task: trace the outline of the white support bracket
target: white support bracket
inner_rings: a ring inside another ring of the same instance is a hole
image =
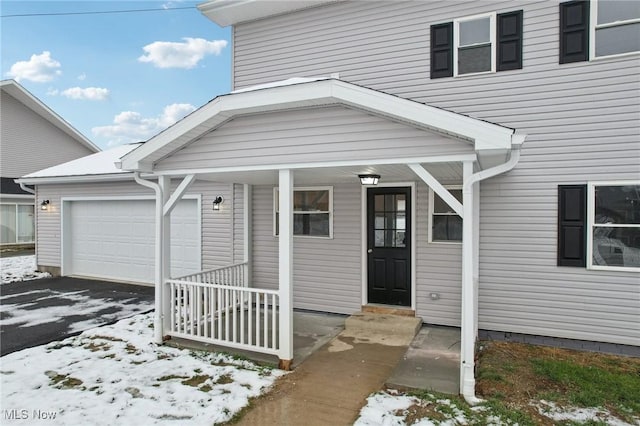
[[[464,218],[463,206],[443,185],[420,164],[408,164],[406,165],[423,180],[429,187],[433,189],[436,194],[454,210],[456,214],[463,218]]]
[[[191,174],[184,177],[182,181],[168,200],[163,207],[163,215],[168,216],[191,185],[195,180],[195,174]]]

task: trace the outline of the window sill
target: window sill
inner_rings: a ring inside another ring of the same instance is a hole
[[[293,238],[296,239],[300,239],[298,238],[305,239],[324,240],[330,240],[334,239],[333,236],[318,236],[298,235],[294,235]],[[280,235],[275,235],[273,236],[277,239]]]
[[[490,71],[485,71],[472,73],[458,74],[457,74],[452,77],[457,78],[461,78],[475,76],[480,76],[485,75],[496,74],[496,71],[492,70]]]
[[[640,272],[640,267],[631,267],[609,266],[601,266],[593,265],[591,266],[587,266],[588,271],[589,270],[593,270],[597,271],[599,270],[604,271],[627,272],[631,272],[635,273]]]
[[[621,59],[637,56],[640,56],[640,51],[636,51],[634,52],[630,52],[618,54],[602,56],[595,57],[597,56],[590,57],[589,62],[598,62],[610,60]]]
[[[462,245],[462,241],[429,241],[429,244],[448,245]]]

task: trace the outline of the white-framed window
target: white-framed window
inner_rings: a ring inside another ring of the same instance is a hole
[[[634,0],[592,0],[590,10],[590,59],[611,56],[624,55],[640,51],[640,1]]]
[[[293,208],[293,219],[294,236],[300,236],[320,238],[333,238],[333,187],[294,187]],[[278,188],[274,188],[274,236],[279,235],[279,193]]]
[[[587,203],[587,267],[592,269],[627,270],[640,271],[640,182],[593,182],[588,184]]]
[[[33,243],[35,238],[35,213],[33,204],[9,203],[0,204],[0,244],[8,244]]]
[[[444,201],[431,189],[429,189],[429,220],[428,241],[435,243],[461,243],[462,239],[462,218]],[[446,186],[449,191],[458,201],[462,202],[462,186]]]
[[[453,60],[454,68],[454,76],[491,72],[496,72],[496,44],[495,40],[496,28],[496,13],[488,13],[490,14],[476,15],[468,17],[460,18],[454,20],[454,56]]]

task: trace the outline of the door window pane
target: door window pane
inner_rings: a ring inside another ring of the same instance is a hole
[[[2,204],[0,207],[0,243],[16,243],[16,204]]]

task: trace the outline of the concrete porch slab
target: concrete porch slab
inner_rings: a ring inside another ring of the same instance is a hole
[[[421,318],[395,315],[366,312],[357,312],[346,319],[344,335],[355,338],[357,341],[370,342],[374,342],[391,346],[408,346],[420,329],[422,322]]]
[[[412,342],[404,355],[393,371],[386,383],[388,387],[403,389],[423,389],[452,394],[459,394],[460,333],[460,329],[451,327],[423,326]]]

